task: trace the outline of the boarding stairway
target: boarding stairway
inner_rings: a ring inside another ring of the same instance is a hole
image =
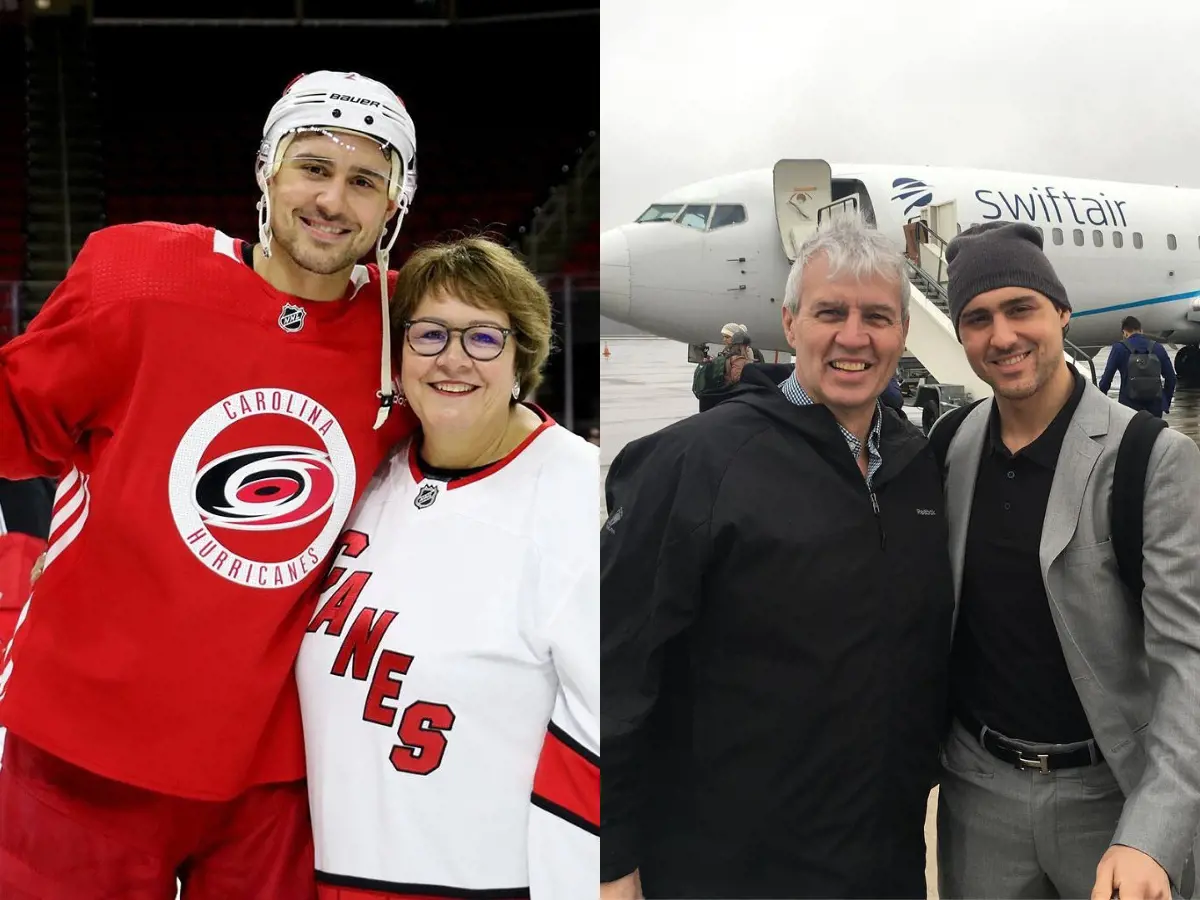
[[[991,388],[976,375],[967,360],[949,315],[947,241],[937,231],[953,235],[958,229],[955,200],[928,204],[903,227],[904,255],[910,279],[909,328],[901,368],[922,376],[917,387],[916,405],[922,409],[926,431],[940,414],[963,403],[991,396]],[[776,215],[783,252],[794,262],[805,239],[823,223],[845,216],[861,216],[871,222],[869,198],[842,190],[834,197],[832,172],[827,161],[818,159],[783,159],[776,162],[772,171]],[[1095,369],[1086,353],[1067,341],[1065,357],[1095,382]]]
[[[958,405],[991,395],[991,388],[974,373],[966,359],[950,319],[946,283],[945,244],[925,222],[917,220],[905,228],[907,246],[905,257],[911,282],[909,305],[909,328],[904,355],[910,360],[914,356],[922,375],[917,388],[916,405],[922,409],[926,431],[942,413]],[[845,215],[859,215],[859,201],[852,196],[823,204],[817,211],[817,224]],[[902,368],[913,368],[902,361]]]
[[[915,287],[949,319],[949,304],[947,288],[948,279],[945,262],[947,242],[933,231],[926,222],[918,220],[912,223],[916,227],[921,245],[936,247],[937,270],[932,273],[926,270],[906,253],[905,258],[908,265],[910,279]],[[1075,365],[1095,383],[1098,381],[1093,361],[1089,355],[1069,340],[1064,338],[1065,353],[1071,363]]]

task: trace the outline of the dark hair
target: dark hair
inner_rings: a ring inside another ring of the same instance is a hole
[[[1132,332],[1140,332],[1142,329],[1142,325],[1139,319],[1134,316],[1127,316],[1122,321],[1121,326],[1122,330]]]

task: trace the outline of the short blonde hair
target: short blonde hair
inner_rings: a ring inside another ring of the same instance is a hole
[[[501,310],[508,315],[514,332],[509,338],[515,342],[515,369],[523,398],[541,384],[543,368],[550,352],[552,336],[550,296],[529,269],[508,249],[485,237],[473,236],[444,243],[428,244],[416,250],[399,270],[397,284],[391,300],[391,319],[395,346],[404,348],[404,322],[411,318],[423,300],[434,293],[445,292],[479,308]]]

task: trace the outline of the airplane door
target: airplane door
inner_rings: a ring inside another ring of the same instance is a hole
[[[953,239],[957,233],[957,220],[956,201],[951,200],[943,203],[928,205],[921,213],[921,217],[932,230],[947,242]]]
[[[705,235],[705,272],[711,293],[718,294],[722,321],[733,321],[747,325],[752,334],[761,333],[761,323],[752,321],[757,315],[761,292],[762,252],[760,233],[750,223],[742,221],[736,224],[716,227]]]
[[[732,227],[711,232],[705,235],[706,270],[719,276],[719,286],[730,294],[755,290],[761,266],[760,256],[761,248],[753,241],[754,233],[749,229]]]
[[[938,204],[932,204],[921,210],[920,219],[934,235],[924,234],[920,248],[920,264],[924,271],[931,274],[944,286],[948,278],[947,263],[944,257],[942,240],[947,243],[957,235],[958,229],[956,205],[955,200]]]
[[[783,250],[789,260],[794,260],[803,241],[818,227],[818,211],[832,200],[831,168],[825,160],[805,160],[778,160],[773,169],[773,184],[776,216]]]

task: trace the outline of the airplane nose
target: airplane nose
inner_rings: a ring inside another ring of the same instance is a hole
[[[617,321],[626,322],[630,311],[630,261],[628,243],[624,234],[618,229],[611,229],[601,234],[600,243],[600,314]]]

